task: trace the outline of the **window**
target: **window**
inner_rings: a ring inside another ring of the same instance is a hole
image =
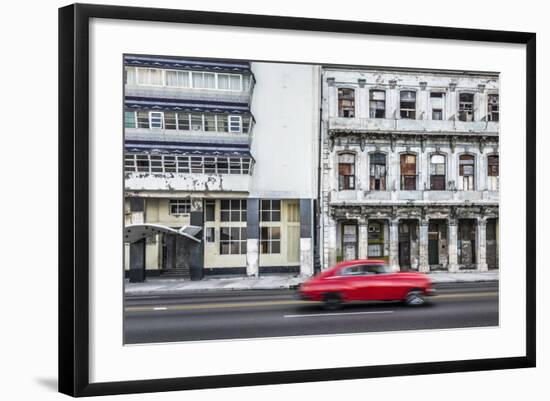
[[[133,67],[127,67],[125,70],[126,84],[131,85],[135,85],[136,83],[136,69]]]
[[[472,122],[474,119],[474,110],[473,106],[474,96],[472,93],[459,93],[459,121]]]
[[[137,68],[137,83],[140,85],[144,85],[163,86],[163,71],[159,69],[147,68]]]
[[[247,200],[237,200],[233,199],[231,200],[221,200],[220,203],[220,220],[223,222],[246,222],[246,216]]]
[[[186,214],[190,213],[191,209],[191,203],[189,199],[173,199],[169,201],[169,210],[171,215],[176,215]]]
[[[124,127],[127,128],[136,128],[136,113],[131,111],[125,111],[124,114]]]
[[[443,120],[444,100],[444,94],[440,92],[433,92],[431,93],[430,94],[430,102],[432,113],[432,120]]]
[[[370,90],[369,114],[370,118],[385,118],[385,105],[386,95],[384,90]]]
[[[436,154],[433,154],[430,159],[430,190],[445,190],[446,176],[445,160],[445,156]]]
[[[459,189],[464,190],[474,190],[475,160],[473,155],[461,155],[459,158],[459,173],[460,177],[459,182]]]
[[[204,130],[207,131],[216,131],[216,116],[213,114],[205,114],[204,117]]]
[[[386,190],[386,155],[382,153],[373,153],[370,157],[370,190]]]
[[[239,116],[228,116],[228,122],[229,132],[241,132],[242,123],[241,122],[241,117]]]
[[[416,190],[416,155],[412,154],[402,154],[400,157],[401,183],[401,190]]]
[[[139,111],[136,113],[137,117],[137,122],[138,128],[149,128],[149,113],[146,111]]]
[[[277,222],[281,221],[281,200],[261,200],[261,222]]]
[[[497,94],[490,94],[488,97],[488,121],[498,122],[499,120],[499,95]]]
[[[338,156],[338,180],[339,190],[351,190],[355,189],[355,155],[348,153],[343,153]]]
[[[205,240],[207,243],[211,243],[215,242],[215,228],[213,227],[206,227],[205,230]]]
[[[239,116],[229,116],[229,132],[241,132],[241,117]]]
[[[355,117],[355,109],[354,90],[347,88],[338,88],[338,116],[341,117],[351,118]]]
[[[149,173],[150,171],[149,156],[147,155],[136,155],[136,168],[137,172],[145,172]]]
[[[218,89],[225,90],[237,91],[241,91],[241,75],[229,74],[217,74],[218,82]]]
[[[176,113],[172,112],[165,112],[164,115],[164,125],[165,129],[170,130],[175,130],[179,127],[177,127],[177,122]]]
[[[149,157],[150,159],[151,173],[163,173],[163,169],[162,156],[160,155],[150,155]]]
[[[499,190],[499,155],[489,155],[488,158],[488,190]]]
[[[202,131],[203,129],[203,115],[199,113],[192,113],[191,116],[191,130],[196,131]]]
[[[403,119],[416,119],[416,92],[412,91],[401,91],[400,96],[400,117]]]
[[[153,129],[162,129],[163,127],[163,113],[161,112],[150,112],[150,128]]]
[[[170,87],[189,88],[189,72],[185,71],[167,70],[165,72],[165,86]]]
[[[261,227],[260,234],[260,246],[262,254],[276,254],[280,253],[281,237],[280,231],[280,227]]]
[[[192,80],[193,88],[202,89],[216,89],[216,81],[214,73],[200,72],[192,72]]]
[[[188,113],[177,113],[177,129],[180,130],[184,130],[189,131],[190,129],[190,114]]]
[[[181,173],[210,174],[249,174],[251,169],[251,158],[233,158],[209,156],[189,156],[133,154],[125,154],[125,172]]]
[[[220,227],[220,254],[224,255],[239,254],[246,254],[246,227]]]

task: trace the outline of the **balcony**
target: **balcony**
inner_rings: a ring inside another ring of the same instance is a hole
[[[462,134],[475,133],[484,133],[498,135],[499,127],[499,122],[489,122],[481,121],[469,122],[446,120],[423,120],[401,119],[375,119],[334,117],[329,119],[329,131],[376,132],[390,132],[411,131],[421,133],[431,133],[435,134],[444,133],[458,133]]]
[[[232,103],[243,103],[250,104],[252,94],[251,90],[238,91],[222,90],[200,89],[194,89],[174,87],[157,86],[131,85],[127,84],[125,87],[125,96],[132,97],[166,99],[179,99],[203,101],[216,101]]]
[[[493,203],[499,201],[499,191],[491,191],[487,190],[477,191],[443,191],[421,190],[380,191],[349,190],[344,190],[340,191],[332,191],[330,194],[330,204],[380,204],[403,203],[417,203],[421,204],[430,203],[438,204],[475,202],[478,203]]]
[[[149,141],[172,142],[189,142],[193,143],[196,142],[212,144],[230,144],[249,145],[251,141],[252,133],[240,133],[196,130],[190,131],[161,129],[139,128],[125,128],[125,141]]]
[[[162,174],[140,173],[125,173],[125,190],[130,191],[163,191],[210,192],[249,192],[250,175],[246,174],[192,174],[166,173]]]

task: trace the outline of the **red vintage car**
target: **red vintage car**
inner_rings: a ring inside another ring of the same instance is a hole
[[[394,272],[387,266],[383,260],[355,260],[340,263],[305,282],[298,289],[300,298],[305,300],[322,301],[328,309],[334,309],[340,306],[342,302],[355,301],[402,301],[409,305],[421,305],[426,302],[425,297],[436,294],[430,279],[426,274],[415,272]]]

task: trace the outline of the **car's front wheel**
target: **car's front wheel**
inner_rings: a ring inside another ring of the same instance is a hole
[[[342,298],[340,294],[336,293],[328,293],[324,294],[323,299],[324,308],[328,310],[334,310],[339,309],[342,305]]]
[[[407,293],[405,300],[405,303],[410,306],[419,306],[425,304],[425,300],[423,292],[420,290],[412,290]]]

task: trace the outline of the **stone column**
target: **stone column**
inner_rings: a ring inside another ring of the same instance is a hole
[[[488,266],[486,262],[486,225],[487,221],[485,217],[481,217],[477,219],[476,242],[476,260],[477,262],[476,267],[478,271],[488,271]]]
[[[419,232],[419,271],[421,272],[428,273],[430,269],[429,270],[428,255],[428,220],[420,219]]]
[[[246,266],[246,272],[247,276],[254,276],[258,277],[259,273],[259,238],[260,234],[259,221],[259,205],[260,200],[257,198],[247,198],[247,243]]]
[[[455,219],[449,219],[448,223],[449,225],[448,244],[447,244],[449,260],[448,258],[448,272],[458,272],[459,268],[458,265],[457,254],[457,250],[458,242],[457,233],[458,221]]]
[[[129,255],[129,276],[130,282],[145,282],[146,258],[146,239],[144,238],[130,244]],[[131,197],[129,201],[131,216],[131,224],[145,224],[145,198]]]
[[[360,218],[358,221],[358,259],[368,259],[368,219],[364,218]]]
[[[129,262],[130,266],[129,273],[129,281],[132,283],[141,282],[145,282],[145,266],[146,254],[145,250],[146,246],[146,239],[144,238],[130,244]]]
[[[390,219],[389,222],[390,243],[389,246],[389,262],[390,266],[393,271],[400,271],[398,254],[399,246],[399,234],[398,230],[399,224],[399,219]]]
[[[335,265],[336,264],[337,248],[337,229],[338,225],[337,221],[332,218],[327,217],[325,225],[325,238],[324,261],[324,265],[323,267],[325,270]]]
[[[300,274],[304,277],[311,277],[314,272],[314,265],[313,260],[314,256],[313,241],[313,224],[312,213],[313,207],[311,199],[300,199]]]

